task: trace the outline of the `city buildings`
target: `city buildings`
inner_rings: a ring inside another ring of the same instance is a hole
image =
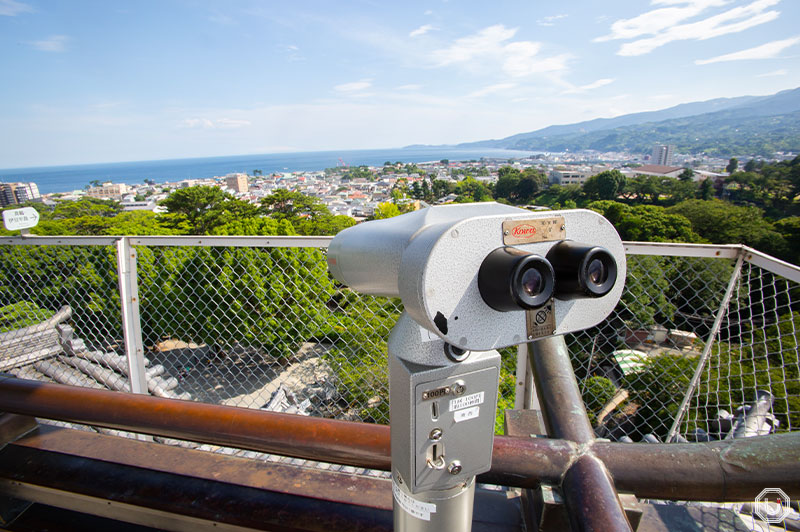
[[[132,188],[126,184],[116,184],[108,182],[98,186],[90,187],[86,194],[87,196],[106,200],[115,200],[120,201],[122,197],[129,193]]]
[[[0,183],[0,206],[4,207],[12,205],[21,204],[26,202],[40,199],[40,195],[37,184],[32,182],[26,183],[19,182],[17,183]]]

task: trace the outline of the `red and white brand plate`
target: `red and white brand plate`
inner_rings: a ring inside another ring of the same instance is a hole
[[[530,243],[563,240],[566,234],[565,227],[565,221],[563,217],[558,216],[556,217],[540,218],[528,220],[522,220],[504,221],[502,225],[503,233],[503,241],[505,245],[526,244]]]

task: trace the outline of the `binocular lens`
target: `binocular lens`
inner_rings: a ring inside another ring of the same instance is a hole
[[[534,297],[540,294],[544,286],[542,274],[536,269],[532,268],[526,270],[522,275],[520,283],[525,293],[530,297]]]
[[[587,268],[587,279],[592,283],[596,285],[602,285],[607,279],[607,270],[600,259],[593,259],[589,264]]]
[[[538,308],[546,304],[552,298],[554,287],[554,270],[547,259],[509,246],[496,249],[485,258],[479,270],[478,285],[481,296],[486,304],[498,311],[512,311]]]
[[[556,283],[555,296],[561,300],[585,297],[601,297],[610,292],[616,282],[617,272],[617,264],[610,252],[601,247],[582,244],[571,241],[562,241],[551,248],[547,255],[547,259],[555,270]]]

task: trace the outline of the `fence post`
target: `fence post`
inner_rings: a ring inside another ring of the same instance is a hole
[[[709,332],[705,345],[692,378],[679,408],[676,414],[672,425],[667,435],[666,441],[670,442],[676,435],[683,417],[688,407],[689,402],[697,387],[714,343],[715,338],[721,327],[722,321],[727,311],[733,291],[740,277],[746,249],[742,248],[739,252],[735,266],[711,329]]]
[[[535,387],[532,370],[530,366],[528,355],[528,343],[516,345],[517,349],[516,378],[515,395],[514,408],[518,410],[527,409],[540,411],[541,409]]]
[[[123,332],[131,392],[144,394],[148,394],[144,360],[144,351],[141,331],[137,271],[137,255],[135,249],[131,246],[129,237],[121,237],[116,243],[118,272]]]

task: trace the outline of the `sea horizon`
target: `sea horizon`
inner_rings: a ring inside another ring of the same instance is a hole
[[[278,172],[319,171],[339,165],[343,162],[348,166],[381,166],[385,162],[417,163],[444,159],[455,160],[471,160],[483,157],[512,159],[525,157],[539,152],[484,148],[473,149],[438,147],[410,147],[386,149],[319,151],[203,157],[66,165],[0,169],[0,182],[36,182],[41,194],[66,193],[83,189],[93,180],[134,185],[141,184],[147,179],[160,183],[173,182],[188,179],[201,179],[223,176],[230,173],[249,173],[258,170],[265,174]]]

